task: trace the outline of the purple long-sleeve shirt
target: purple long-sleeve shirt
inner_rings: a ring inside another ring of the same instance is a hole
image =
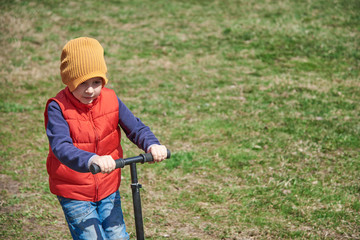
[[[49,140],[50,146],[55,156],[64,164],[75,171],[82,172],[89,172],[89,159],[97,154],[82,150],[74,146],[70,135],[69,126],[62,114],[60,106],[53,100],[48,106],[48,122],[46,132]],[[122,101],[118,97],[119,107],[119,124],[125,133],[129,140],[146,152],[150,146],[154,144],[160,144],[160,143],[148,126],[144,125],[139,118],[135,117]]]

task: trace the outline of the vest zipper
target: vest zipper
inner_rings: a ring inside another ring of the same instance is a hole
[[[90,121],[94,131],[95,137],[95,152],[97,155],[97,146],[99,141],[99,137],[96,130],[95,125],[93,121],[93,117],[91,109],[89,113],[90,117]]]
[[[98,179],[96,175],[94,173],[95,187],[95,195],[94,202],[97,202],[98,200]]]
[[[97,147],[99,139],[93,120],[92,110],[89,111],[89,116],[91,124],[93,128],[95,137],[95,154],[97,154]],[[98,183],[98,179],[96,175],[92,175],[94,176],[95,184],[95,198],[94,202],[97,202],[98,200],[98,187],[99,189]]]

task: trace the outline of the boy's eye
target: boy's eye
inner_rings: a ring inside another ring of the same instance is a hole
[[[97,86],[98,85],[102,83],[102,81],[98,80],[94,82]]]

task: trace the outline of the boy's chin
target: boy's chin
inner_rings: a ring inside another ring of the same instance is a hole
[[[88,104],[89,104],[93,102],[93,99],[89,100],[85,99],[81,99],[80,102],[87,105]]]

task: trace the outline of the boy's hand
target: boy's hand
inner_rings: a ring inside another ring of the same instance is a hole
[[[152,145],[149,150],[148,153],[149,151],[152,155],[155,162],[160,162],[166,159],[167,157],[167,148],[163,145]]]
[[[100,168],[102,173],[109,173],[113,171],[115,169],[116,165],[116,164],[113,158],[109,155],[105,155],[103,156],[97,156],[92,160],[92,164],[93,163],[97,164]]]

